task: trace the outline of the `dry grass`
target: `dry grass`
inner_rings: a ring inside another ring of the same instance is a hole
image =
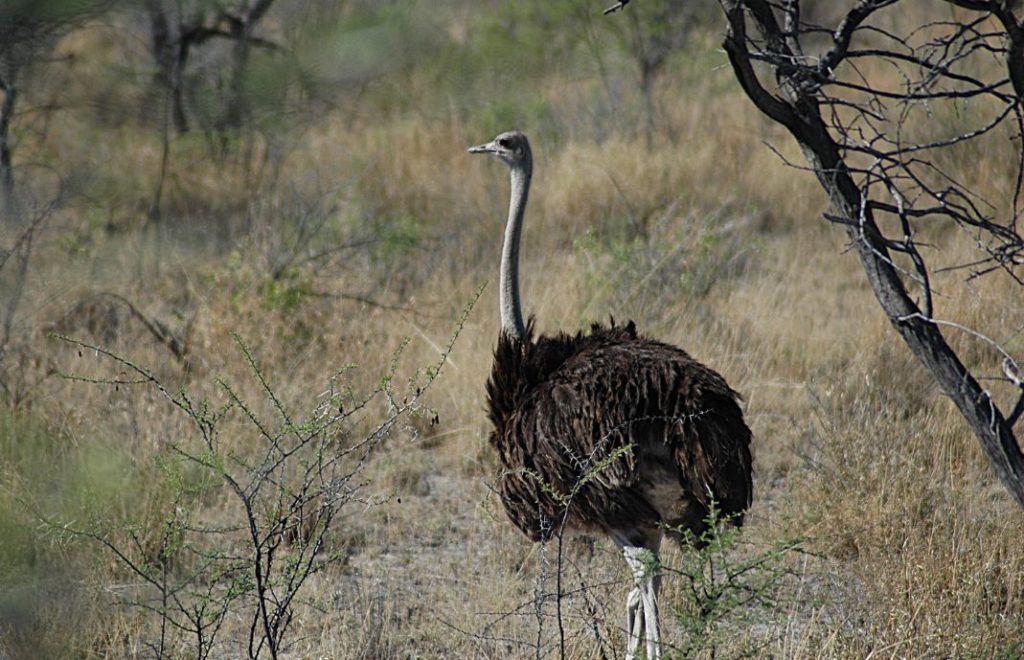
[[[97,206],[72,205],[55,218],[38,250],[18,326],[22,347],[35,361],[24,370],[33,416],[62,440],[61,459],[73,463],[97,448],[115,446],[126,469],[151,476],[167,442],[192,433],[186,421],[146,388],[105,388],[59,379],[53,371],[105,374],[100,358],[46,338],[48,328],[103,344],[153,370],[167,386],[217,397],[216,377],[258,400],[258,390],[230,335],[245,337],[283,400],[307,410],[337,369],[355,362],[349,378],[356,391],[373,389],[406,336],[399,377],[434,361],[455,327],[459,310],[488,282],[427,402],[440,416],[437,427],[414,420],[384,443],[362,473],[375,500],[336,521],[348,559],[309,582],[289,657],[528,657],[538,639],[549,653],[558,647],[553,603],[536,616],[534,590],[552,588],[556,548],[532,546],[514,532],[488,491],[494,460],[487,451],[483,393],[496,326],[495,281],[507,189],[503,167],[465,155],[465,147],[487,139],[454,117],[412,119],[341,113],[325,117],[295,141],[273,185],[253,186],[246,164],[211,160],[200,142],[175,141],[167,215],[181,221],[162,235],[139,229],[156,173],[160,142],[143,128],[55,121],[47,143],[62,144],[68,162],[103,172],[89,180],[92,191],[117,182],[105,216]],[[524,243],[525,305],[543,330],[575,329],[591,319],[632,317],[649,334],[677,344],[718,370],[743,394],[755,439],[755,501],[742,537],[743,551],[757,554],[784,538],[802,538],[801,550],[779,558],[788,569],[774,611],[746,610],[729,623],[717,657],[729,657],[754,642],[764,657],[1013,657],[1024,650],[1024,519],[997,481],[964,424],[888,328],[840,231],[819,220],[825,202],[812,176],[785,168],[762,141],[797,159],[785,136],[756,116],[718,71],[704,71],[704,86],[669,85],[660,98],[673,134],[648,153],[642,139],[616,134],[597,144],[582,133],[556,146],[537,143],[535,186]],[[565,548],[569,657],[596,657],[622,649],[621,608],[629,578],[609,542],[571,541]],[[135,653],[152,628],[130,611],[76,618],[41,603],[21,611],[28,622],[0,647],[0,654],[23,655],[54,634],[71,641],[55,654],[86,657]],[[954,274],[941,280],[943,316],[979,326],[1019,350],[1024,316],[1019,289],[996,278],[969,286]],[[296,215],[290,194],[324,200],[325,243],[371,237],[375,242],[270,279],[266,265]],[[108,555],[66,540],[38,546],[46,565],[67,565],[75,580],[78,612],[116,600],[109,594],[123,575]],[[122,306],[92,296],[114,291],[189,339],[189,366],[185,370]],[[108,493],[101,498],[106,516],[136,516],[138,501],[159,511],[159,489],[147,489],[144,476],[127,497]],[[14,506],[18,492],[50,498],[60,483],[22,484],[14,468],[4,468],[2,502]],[[986,375],[996,369],[990,349],[953,332],[951,338]],[[585,92],[558,78],[546,81],[546,102],[557,110]],[[687,598],[680,581],[668,579],[666,617]],[[985,192],[1005,197],[1006,179],[989,170]],[[964,238],[947,231],[940,248],[957,257]],[[230,224],[240,211],[257,231]],[[223,501],[211,501],[209,515],[226,515]],[[672,549],[665,564],[681,565],[686,559]],[[4,430],[11,443],[26,432]],[[69,561],[79,551],[91,564]]]

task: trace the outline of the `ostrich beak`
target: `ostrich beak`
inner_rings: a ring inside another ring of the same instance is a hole
[[[469,153],[494,153],[497,151],[494,147],[493,142],[471,147],[468,150]]]

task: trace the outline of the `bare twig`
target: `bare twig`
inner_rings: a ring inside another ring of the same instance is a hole
[[[631,0],[620,0],[612,5],[606,8],[603,12],[603,14],[607,15],[623,9],[624,9]]]

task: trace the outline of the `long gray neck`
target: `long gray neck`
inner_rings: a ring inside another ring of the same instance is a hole
[[[511,169],[511,196],[508,221],[506,225],[500,271],[500,291],[499,300],[502,331],[513,336],[520,338],[525,335],[525,326],[523,320],[519,287],[519,263],[520,241],[532,171],[531,163],[528,161]]]

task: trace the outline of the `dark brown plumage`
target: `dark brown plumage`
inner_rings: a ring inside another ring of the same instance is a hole
[[[515,525],[534,541],[542,540],[564,522],[572,529],[604,533],[639,547],[660,528],[673,538],[684,528],[700,536],[713,499],[721,513],[739,525],[752,498],[750,434],[738,405],[738,397],[721,376],[676,347],[638,336],[632,321],[624,326],[592,326],[590,333],[533,338],[532,322],[521,339],[503,333],[495,350],[495,360],[487,388],[490,418],[494,426],[490,439],[500,462],[498,489],[504,508]]]

